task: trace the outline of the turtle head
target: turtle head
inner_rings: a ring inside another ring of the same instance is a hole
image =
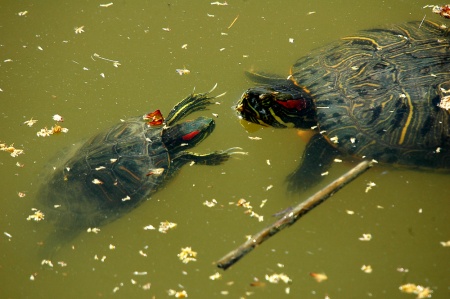
[[[314,106],[311,96],[303,89],[297,86],[288,79],[284,83],[271,86],[262,86],[248,89],[242,96],[235,108],[241,118],[247,121],[265,126],[269,126],[282,128],[291,127],[306,129],[311,127],[317,124],[315,115]]]
[[[170,151],[178,151],[188,149],[193,147],[199,143],[207,137],[212,133],[215,127],[215,123],[213,119],[205,117],[199,117],[198,119],[192,120],[187,121],[165,128],[163,132],[162,137],[163,142]]]

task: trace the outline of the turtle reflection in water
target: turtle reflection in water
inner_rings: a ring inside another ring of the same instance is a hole
[[[251,78],[263,86],[248,89],[235,107],[242,119],[265,126],[284,128],[313,129],[315,134],[307,145],[300,166],[288,178],[289,191],[302,191],[320,181],[322,173],[326,172],[337,156],[373,159],[385,163],[431,169],[450,169],[450,51],[449,31],[434,23],[425,21],[363,31],[358,35],[346,37],[337,42],[313,52],[297,61],[292,68],[288,79],[276,78],[262,74],[248,73]]]
[[[207,93],[190,95],[175,106],[164,121],[158,110],[146,117],[151,119],[146,121],[141,117],[136,117],[120,123],[95,136],[88,141],[58,169],[54,171],[40,190],[38,197],[40,202],[44,205],[43,211],[48,219],[54,223],[54,230],[43,246],[42,255],[51,255],[63,245],[71,240],[79,233],[89,227],[97,227],[114,220],[135,208],[155,192],[184,165],[191,162],[204,165],[218,165],[228,160],[236,148],[205,154],[198,154],[187,151],[202,141],[214,130],[215,122],[212,118],[200,117],[192,121],[178,122],[194,111],[205,110],[208,105],[212,104],[211,100],[218,97],[210,97]]]

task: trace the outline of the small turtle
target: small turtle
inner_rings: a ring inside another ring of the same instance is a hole
[[[425,21],[363,31],[358,35],[346,37],[337,42],[314,51],[296,62],[287,79],[269,77],[263,74],[249,74],[253,80],[263,84],[263,86],[249,89],[243,94],[236,107],[240,117],[247,121],[267,126],[282,128],[312,129],[315,133],[307,145],[300,166],[288,178],[289,189],[295,191],[305,190],[320,180],[321,174],[326,172],[337,156],[373,159],[379,162],[414,167],[450,170],[450,116],[448,103],[450,92],[450,49],[449,32],[432,22]]]
[[[98,227],[114,220],[129,212],[146,200],[176,174],[179,169],[187,163],[206,165],[218,165],[228,160],[236,148],[204,154],[193,153],[188,151],[211,134],[215,126],[214,120],[206,117],[199,117],[192,121],[178,122],[192,112],[203,110],[212,103],[211,100],[218,97],[209,97],[209,93],[191,94],[173,107],[165,121],[158,110],[144,117],[136,117],[117,124],[87,141],[60,167],[53,172],[39,191],[38,199],[43,206],[42,211],[50,221],[54,223],[54,231],[44,245],[43,255],[52,255],[60,247],[71,240],[80,232],[90,227]]]

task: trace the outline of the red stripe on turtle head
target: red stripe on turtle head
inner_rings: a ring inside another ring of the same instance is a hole
[[[191,132],[182,136],[182,138],[184,141],[188,141],[195,137],[196,136],[200,133],[200,130],[195,130]]]
[[[304,99],[296,99],[292,100],[277,100],[276,102],[284,107],[288,109],[295,109],[299,111],[300,111],[306,108],[307,107],[306,102]]]

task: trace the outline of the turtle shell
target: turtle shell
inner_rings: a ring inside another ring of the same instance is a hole
[[[441,89],[450,82],[450,45],[448,33],[433,22],[412,22],[383,29],[366,30],[355,36],[346,37],[335,43],[323,48],[318,49],[309,55],[298,60],[291,70],[292,79],[296,85],[305,87],[314,100],[319,128],[324,137],[343,154],[372,158],[382,162],[438,168],[442,166],[442,160],[437,154],[441,148],[450,148],[450,122],[449,111],[438,107]]]
[[[47,207],[46,212],[51,212],[53,220],[58,221],[58,229],[74,230],[91,226],[98,226],[115,219],[136,206],[157,190],[171,170],[169,153],[162,140],[163,127],[150,127],[140,118],[134,118],[116,125],[106,131],[95,136],[88,141],[61,167],[56,169],[51,175],[47,183],[43,186],[39,195],[39,200]]]

